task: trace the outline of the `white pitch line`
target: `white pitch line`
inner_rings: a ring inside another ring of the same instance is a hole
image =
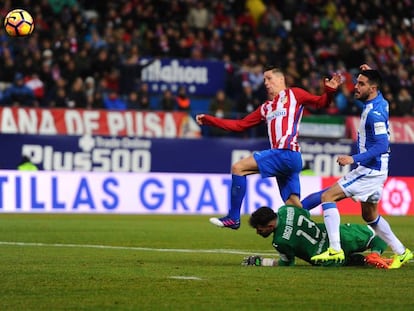
[[[18,242],[0,241],[0,245],[24,246],[31,247],[55,247],[78,248],[108,249],[121,250],[144,251],[162,252],[183,253],[210,253],[225,254],[248,255],[272,255],[276,257],[278,256],[275,252],[271,253],[260,253],[249,251],[236,250],[226,249],[177,249],[157,248],[137,247],[117,246],[101,245],[79,244],[62,244],[50,243],[52,244],[44,243]]]
[[[193,276],[171,276],[168,278],[173,279],[188,280],[202,280],[201,278]]]

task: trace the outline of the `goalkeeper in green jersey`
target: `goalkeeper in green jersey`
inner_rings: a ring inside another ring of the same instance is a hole
[[[257,233],[263,237],[269,237],[273,232],[273,246],[279,252],[280,256],[279,260],[257,256],[246,257],[242,264],[246,265],[267,266],[291,266],[295,264],[295,256],[313,265],[332,266],[357,265],[371,265],[380,268],[387,269],[392,260],[381,257],[381,255],[388,245],[380,238],[376,236],[374,231],[367,225],[354,224],[342,224],[340,227],[341,242],[345,255],[345,261],[341,262],[330,261],[319,263],[311,261],[311,257],[326,251],[329,246],[328,238],[326,229],[324,223],[316,223],[311,219],[308,211],[304,209],[289,205],[285,205],[280,208],[276,214],[270,207],[261,207],[252,214],[249,220],[251,227],[255,228]],[[361,253],[369,249],[372,253],[365,255]]]

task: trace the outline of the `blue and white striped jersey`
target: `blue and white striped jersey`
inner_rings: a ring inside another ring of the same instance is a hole
[[[360,125],[358,131],[358,154],[353,155],[354,161],[362,166],[382,171],[388,171],[389,149],[389,105],[380,92],[379,92],[377,97],[364,103],[364,108],[361,115]]]

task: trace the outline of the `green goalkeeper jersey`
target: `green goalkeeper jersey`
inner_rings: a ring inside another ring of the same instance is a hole
[[[295,256],[309,263],[314,264],[310,259],[313,256],[326,251],[329,246],[328,236],[326,230],[325,225],[321,223],[316,223],[310,219],[310,215],[307,210],[293,206],[286,205],[281,207],[278,211],[277,226],[274,232],[273,239],[273,246],[280,254],[279,265],[293,265],[295,262]],[[347,259],[351,254],[361,252],[370,249],[381,254],[387,246],[383,240],[376,236],[373,230],[368,225],[350,224],[340,224],[341,245],[346,257],[344,264],[347,264]]]

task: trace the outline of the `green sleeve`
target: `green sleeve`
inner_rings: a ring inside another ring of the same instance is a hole
[[[387,247],[387,246],[386,242],[379,237],[377,236],[375,236],[372,240],[369,246],[370,247],[372,252],[376,252],[380,254],[382,254],[385,250]]]
[[[290,252],[287,248],[287,253],[284,252],[280,252],[280,250],[278,250],[280,257],[278,261],[278,265],[281,266],[294,266],[295,264],[295,256],[296,255],[292,254],[289,255]]]
[[[295,261],[294,259],[289,261],[285,261],[280,258],[279,258],[278,262],[278,266],[293,266],[295,265]]]

